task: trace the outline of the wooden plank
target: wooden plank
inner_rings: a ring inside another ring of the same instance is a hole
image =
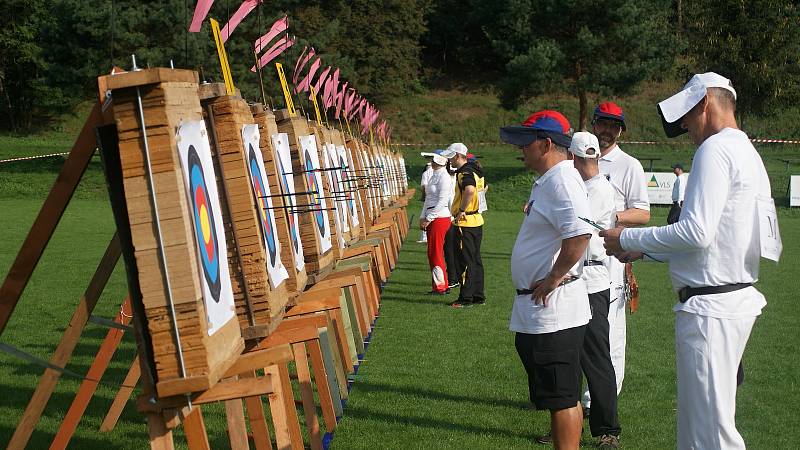
[[[79,340],[84,327],[93,311],[102,292],[115,267],[121,253],[119,237],[115,234],[108,246],[86,290],[80,299],[75,311],[49,363],[59,367],[65,367]],[[46,369],[40,378],[39,382],[8,444],[7,448],[16,450],[25,448],[60,378],[61,373],[51,369]]]
[[[243,404],[240,398],[224,401],[225,406],[228,435],[232,450],[249,450],[247,430],[243,408]]]
[[[97,386],[124,334],[123,329],[111,328],[108,332],[74,399],[61,424],[50,446],[51,450],[66,448],[86,409],[95,391]],[[130,302],[130,297],[126,297],[121,306],[119,312],[113,321],[126,326],[132,317]]]
[[[278,450],[292,450],[292,442],[289,429],[290,427],[284,400],[285,395],[282,384],[279,380],[280,375],[277,364],[266,368],[264,372],[277,382],[274,383],[275,391],[268,396],[273,424],[275,432],[276,444]]]
[[[336,425],[336,412],[334,408],[334,400],[332,396],[330,382],[326,373],[319,339],[306,342],[306,347],[311,360],[311,365],[315,384],[317,388],[323,415],[323,419],[327,432],[334,432]],[[341,407],[341,402],[337,395],[336,400]]]
[[[322,450],[322,443],[319,422],[316,413],[316,409],[313,397],[313,391],[309,369],[305,343],[297,343],[292,345],[295,357],[296,368],[299,384],[306,425],[306,429],[309,434],[311,446],[312,450]]]
[[[224,377],[226,378],[245,373],[272,365],[291,361],[293,357],[291,347],[287,344],[268,348],[260,348],[257,350],[246,353],[240,356],[231,368],[225,373]]]
[[[287,363],[277,364],[279,376],[283,389],[283,401],[285,405],[292,449],[295,450],[303,450],[304,446],[295,404],[295,400],[291,384],[291,380],[288,371],[288,367]]]
[[[272,446],[266,421],[263,408],[263,404],[260,396],[251,396],[244,399],[247,410],[247,415],[250,425],[256,450],[272,450]],[[257,374],[254,372],[241,374],[241,378],[254,378]]]
[[[67,158],[60,172],[11,267],[0,289],[0,334],[1,336],[19,300],[75,191],[96,149],[95,127],[102,125],[102,117],[100,104],[96,103],[90,113]]]
[[[140,363],[138,353],[134,359],[130,368],[113,402],[100,427],[100,432],[107,432],[113,430],[126,404],[135,388],[141,373]]]
[[[190,450],[210,450],[206,429],[203,419],[200,407],[198,406],[194,406],[184,420],[184,427],[186,439]]]
[[[333,405],[336,417],[340,417],[343,415],[342,398],[339,381],[338,379],[341,368],[336,362],[334,356],[333,346],[327,328],[321,328],[319,331],[320,350],[324,365],[331,397],[333,400]]]
[[[174,450],[174,443],[171,430],[167,428],[163,418],[160,414],[154,413],[150,413],[146,415],[148,427],[148,436],[151,450]]]

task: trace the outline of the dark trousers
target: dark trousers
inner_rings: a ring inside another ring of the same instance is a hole
[[[586,328],[583,344],[583,351],[581,355],[581,366],[587,381],[591,399],[589,422],[592,436],[609,435],[619,435],[621,431],[617,411],[617,388],[614,368],[610,355],[608,311],[609,313],[610,289],[588,295],[592,316]]]
[[[672,224],[678,222],[682,207],[676,202],[673,202],[673,203],[668,213],[667,222],[668,224]]]
[[[444,256],[447,272],[447,277],[450,284],[458,282],[460,283],[462,270],[459,270],[457,256],[460,251],[460,240],[459,233],[456,226],[451,226],[446,233],[444,243]]]
[[[457,227],[460,236],[461,246],[458,261],[459,268],[462,272],[461,278],[461,287],[459,297],[460,301],[476,302],[485,300],[484,287],[484,271],[480,251],[482,236],[482,226],[477,227]]]

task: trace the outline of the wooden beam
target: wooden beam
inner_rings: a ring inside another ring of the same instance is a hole
[[[168,429],[161,414],[153,413],[146,414],[148,428],[148,432],[151,450],[174,450],[174,443],[171,429]]]
[[[33,224],[0,289],[0,335],[2,335],[19,300],[74,193],[96,149],[95,127],[102,125],[102,118],[100,104],[96,103],[89,115],[39,213]]]
[[[184,420],[184,427],[187,443],[190,450],[210,450],[206,429],[203,419],[200,407],[198,406],[194,406]]]
[[[313,391],[309,369],[305,343],[297,343],[292,345],[295,357],[296,368],[307,431],[309,435],[312,450],[322,450],[322,443],[319,422],[316,413],[316,409],[313,396]]]
[[[121,253],[120,241],[116,233],[108,246],[86,290],[80,299],[71,319],[54,353],[49,362],[57,367],[65,367],[79,341],[83,329],[94,309],[114,269]],[[8,444],[8,450],[20,450],[25,448],[60,378],[61,373],[51,369],[46,369],[42,375],[36,388]]]
[[[249,450],[249,444],[242,400],[241,398],[227,400],[224,402],[225,406],[227,427],[231,450]]]
[[[116,395],[109,410],[100,426],[100,432],[106,432],[113,430],[123,410],[134,390],[141,373],[141,368],[138,355],[136,355],[130,368],[124,380],[122,385]]]

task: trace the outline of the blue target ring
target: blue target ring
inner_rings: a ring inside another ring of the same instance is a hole
[[[265,191],[265,184],[255,151],[250,144],[248,155],[248,162],[251,178],[251,182],[257,207],[257,212],[261,229],[270,258],[270,266],[275,267],[277,260],[277,252],[274,233],[273,234],[272,213],[268,208]]]
[[[190,145],[188,151],[188,162],[189,182],[197,245],[200,256],[202,271],[213,299],[216,303],[220,302],[221,281],[220,276],[220,264],[219,243],[217,239],[215,220],[216,216],[214,211],[204,175],[202,163],[194,146]]]
[[[350,192],[347,192],[347,197],[349,201],[349,206],[351,211],[355,211],[355,204],[354,199]],[[346,167],[345,159],[341,156],[339,156],[339,163],[340,167]],[[348,191],[350,191],[350,187],[349,185],[347,186],[342,186]]]

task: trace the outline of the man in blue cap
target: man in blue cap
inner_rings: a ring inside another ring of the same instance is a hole
[[[559,112],[547,110],[535,113],[520,125],[500,128],[500,139],[521,149],[526,168],[540,174],[533,186],[523,222],[511,255],[511,273],[517,294],[514,300],[509,327],[515,334],[515,347],[528,375],[529,395],[536,408],[550,410],[552,438],[555,448],[579,448],[583,414],[580,403],[581,373],[580,359],[586,326],[591,317],[586,284],[581,275],[584,257],[592,231],[589,224],[579,218],[592,218],[584,181],[568,157],[568,148],[571,142],[569,122]]]

